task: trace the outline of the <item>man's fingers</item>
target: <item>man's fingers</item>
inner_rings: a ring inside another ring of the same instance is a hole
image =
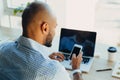
[[[77,57],[76,54],[73,54],[72,57],[72,69],[78,69],[80,66],[80,64],[82,60],[82,53],[79,53]]]
[[[79,53],[78,57],[77,55],[78,62],[82,62],[82,53]]]
[[[64,61],[63,60],[59,58],[57,60],[60,62]]]
[[[54,56],[57,56],[63,59],[64,59],[64,55],[63,54],[58,52],[54,52]]]
[[[59,58],[64,59],[64,55],[59,53],[60,54],[56,54],[56,56],[61,57]]]
[[[59,61],[60,62],[64,61],[63,60],[59,58],[55,58],[57,59],[53,59]]]
[[[76,58],[76,54],[74,54],[73,53],[72,58]]]
[[[52,59],[56,59],[55,60],[61,59],[63,62],[64,58],[64,55],[58,52],[56,52],[52,53],[49,57]]]
[[[80,52],[78,55],[78,57],[81,57],[83,52]]]
[[[72,57],[72,64],[75,64],[76,60],[76,54],[73,54]]]

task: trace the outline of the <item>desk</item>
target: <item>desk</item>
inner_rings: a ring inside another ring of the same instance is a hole
[[[96,70],[101,69],[109,68],[113,68],[115,63],[116,62],[112,63],[109,62],[105,59],[99,58],[95,58],[95,59],[91,68],[90,72],[88,73],[83,73],[83,79],[86,80],[120,80],[120,79],[112,77],[112,70],[110,71],[108,71],[96,72]]]

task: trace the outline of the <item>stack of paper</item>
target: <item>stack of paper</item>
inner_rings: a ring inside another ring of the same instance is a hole
[[[115,77],[120,78],[120,62],[117,62],[115,65],[114,70],[113,68],[112,76]]]

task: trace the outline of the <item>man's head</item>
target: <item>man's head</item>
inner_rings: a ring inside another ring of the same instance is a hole
[[[30,38],[38,42],[39,43],[49,47],[51,46],[52,40],[55,34],[55,29],[57,24],[56,19],[56,18],[53,14],[50,8],[47,4],[40,2],[34,2],[32,3],[28,6],[27,6],[22,15],[22,24],[23,32],[23,36]]]

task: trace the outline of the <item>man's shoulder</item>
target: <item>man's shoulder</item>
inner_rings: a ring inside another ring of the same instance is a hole
[[[4,42],[6,43],[1,43],[0,46],[0,51],[2,51],[9,48],[13,48],[11,47],[16,43],[12,42]]]

